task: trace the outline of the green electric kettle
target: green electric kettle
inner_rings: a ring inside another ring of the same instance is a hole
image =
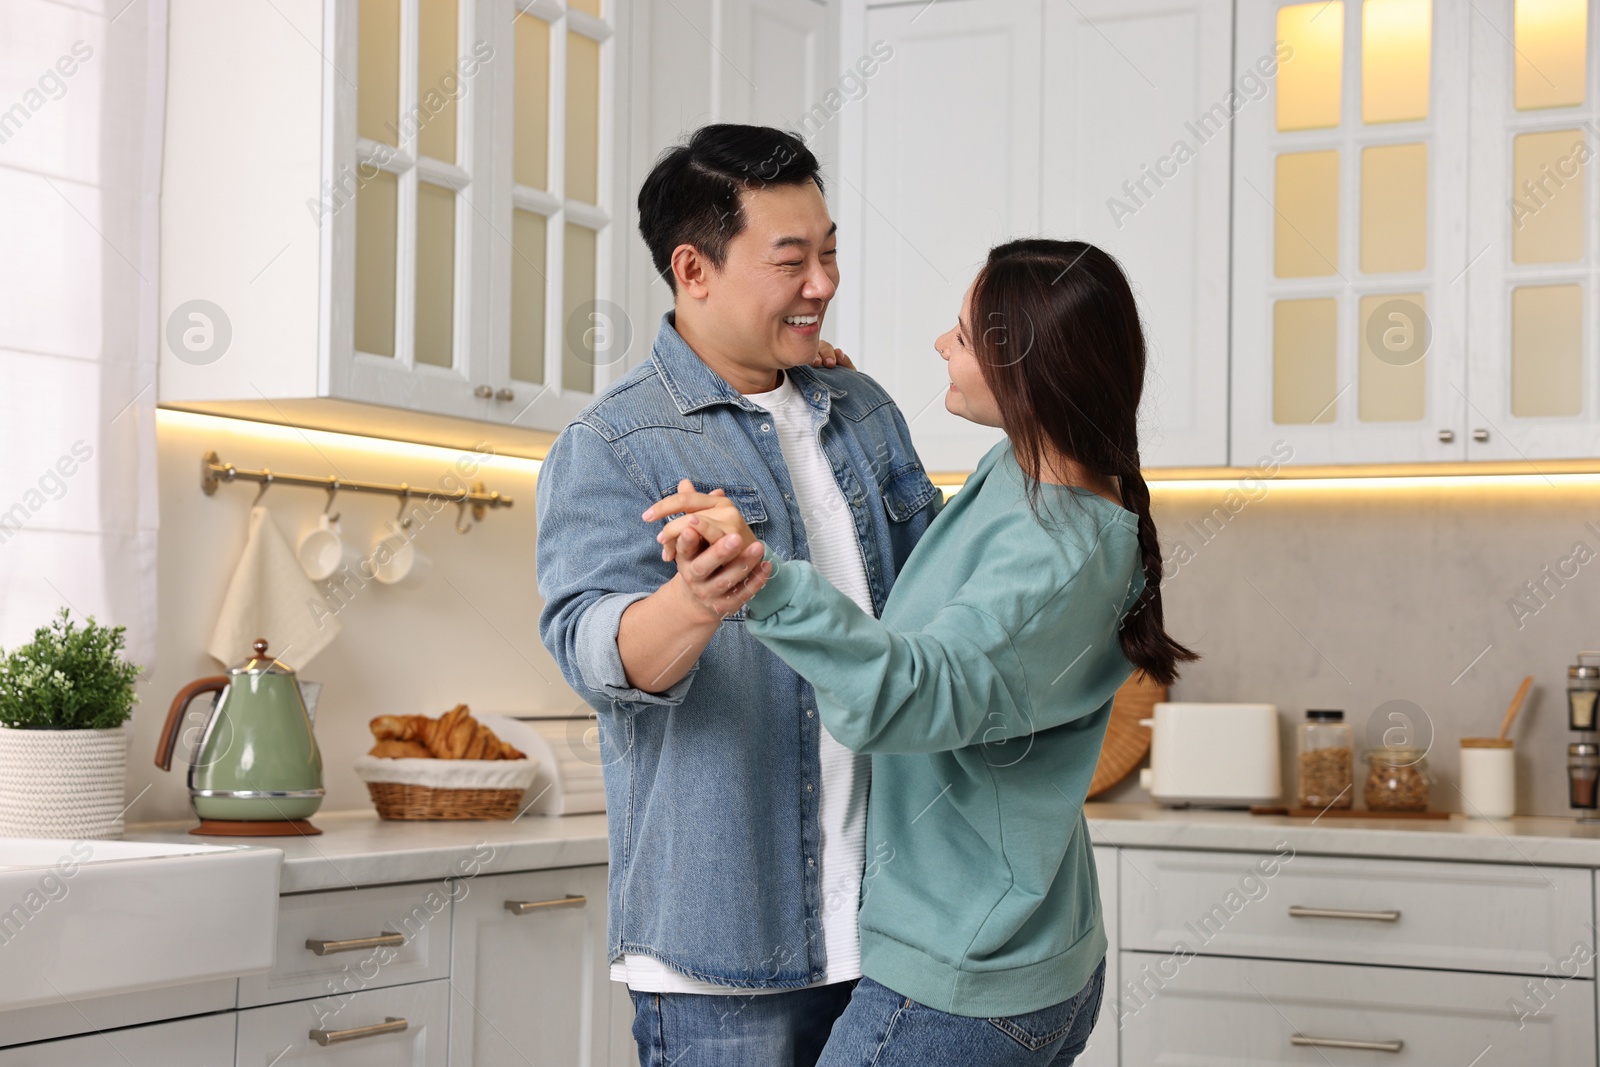
[[[171,704],[157,748],[155,764],[169,771],[185,711],[195,698],[206,693],[218,693],[187,773],[192,804],[202,823],[190,833],[256,836],[321,833],[306,820],[320,807],[324,796],[321,755],[313,734],[312,721],[293,670],[267,655],[268,643],[263,638],[254,642],[254,654],[222,675],[201,678],[182,687]]]

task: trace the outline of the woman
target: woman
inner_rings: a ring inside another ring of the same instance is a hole
[[[1165,685],[1194,654],[1165,634],[1159,586],[1162,560],[1139,462],[1136,417],[1145,371],[1145,349],[1133,295],[1113,258],[1081,242],[1026,240],[995,247],[966,294],[958,324],[935,343],[950,372],[946,408],[976,423],[1003,427],[1008,437],[988,453],[912,554],[877,620],[827,584],[807,562],[767,559],[748,581],[761,587],[749,604],[750,631],[814,685],[823,722],[837,740],[873,757],[868,819],[869,866],[859,915],[863,975],[819,1062],[827,1067],[942,1063],[972,1065],[1069,1065],[1083,1051],[1100,1006],[1107,946],[1083,808],[1116,690],[1134,668]],[[683,512],[659,533],[667,554],[732,535],[755,541],[736,508],[722,496],[680,493],[652,507],[647,520]]]

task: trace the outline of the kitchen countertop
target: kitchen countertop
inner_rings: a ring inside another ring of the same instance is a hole
[[[463,874],[462,863],[476,860],[479,874],[604,864],[608,861],[605,816],[601,814],[555,817],[532,815],[510,820],[456,821],[384,821],[368,809],[319,813],[310,820],[324,833],[313,836],[253,838],[190,835],[193,820],[128,825],[124,840],[258,845],[283,851],[284,858],[280,874],[280,892],[289,893],[433,880]],[[484,845],[493,853],[485,859]]]
[[[1316,821],[1235,811],[1173,810],[1147,804],[1089,804],[1085,807],[1093,844],[1125,847],[1270,852],[1285,842],[1300,854],[1503,863],[1600,868],[1600,823],[1581,824],[1570,818],[1534,817],[1487,821],[1455,815],[1446,820],[1324,818]],[[129,824],[124,839],[261,845],[283,851],[280,891],[288,893],[432,880],[462,874],[462,862],[476,857],[482,874],[607,863],[606,818],[600,814],[559,817],[530,816],[508,821],[383,821],[371,810],[319,813],[312,821],[325,832],[313,837],[277,838],[197,837],[187,833],[192,821]]]

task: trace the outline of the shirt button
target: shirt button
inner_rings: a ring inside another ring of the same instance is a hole
[[[814,787],[812,783],[808,782],[805,785],[805,789],[808,794],[814,792]]]
[[[786,493],[782,496],[786,502],[792,502],[792,498],[790,494]]]
[[[766,423],[762,423],[761,428],[762,432],[770,432],[770,424]]]
[[[807,718],[814,718],[816,713],[814,709],[809,708],[805,710],[805,714]]]
[[[815,867],[815,862],[814,857],[808,855],[806,860],[808,867]]]

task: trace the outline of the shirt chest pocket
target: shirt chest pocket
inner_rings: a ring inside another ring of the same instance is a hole
[[[890,470],[880,482],[880,491],[888,517],[895,522],[904,522],[913,517],[931,502],[940,491],[930,480],[921,464],[913,461]]]

